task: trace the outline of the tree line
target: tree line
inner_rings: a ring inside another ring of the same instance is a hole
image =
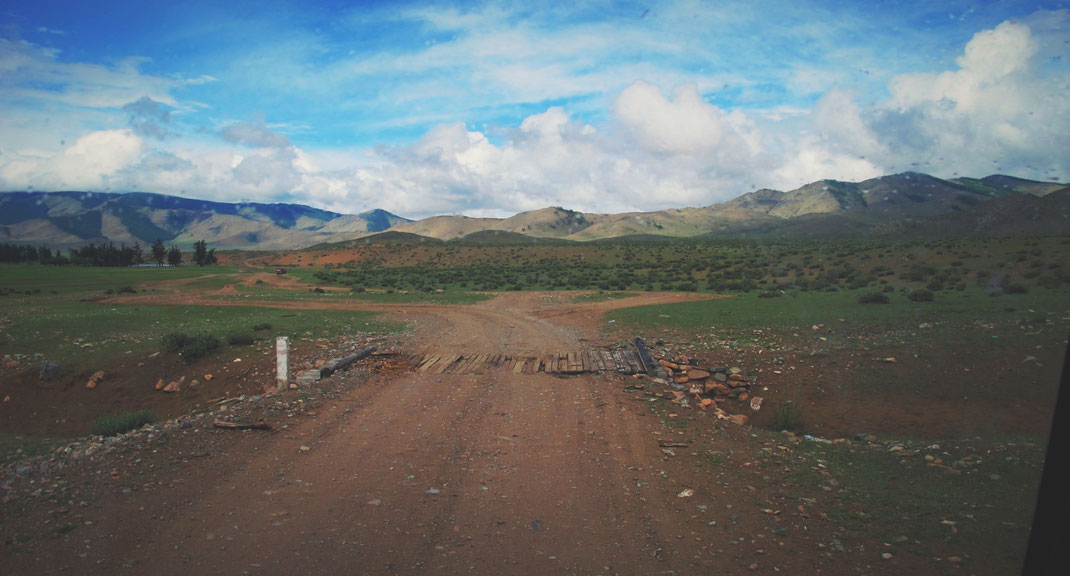
[[[132,247],[123,243],[118,246],[111,242],[100,244],[91,243],[80,247],[67,249],[66,253],[59,249],[54,250],[45,245],[38,246],[18,244],[0,243],[0,262],[11,263],[34,263],[61,266],[66,265],[112,267],[128,267],[154,263],[161,267],[165,262],[170,266],[180,266],[184,260],[184,253],[175,245],[165,246],[161,238],[157,238],[147,253],[138,241]],[[214,248],[209,249],[205,241],[201,240],[194,243],[192,262],[199,266],[212,265],[218,262]]]

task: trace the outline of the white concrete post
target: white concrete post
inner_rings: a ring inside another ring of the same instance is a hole
[[[288,385],[288,337],[282,336],[277,337],[277,384],[280,391],[287,389]]]

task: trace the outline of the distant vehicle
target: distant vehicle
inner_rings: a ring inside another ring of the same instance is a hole
[[[276,268],[274,272],[278,275],[287,274],[286,269],[282,268]]]

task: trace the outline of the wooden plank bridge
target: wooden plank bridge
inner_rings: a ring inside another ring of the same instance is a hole
[[[415,370],[420,373],[435,374],[474,374],[481,373],[494,369],[505,369],[518,374],[533,374],[537,373],[558,374],[577,374],[595,372],[614,371],[625,374],[645,373],[642,362],[635,351],[627,350],[601,350],[595,349],[563,352],[543,356],[491,354],[439,353],[415,358]]]

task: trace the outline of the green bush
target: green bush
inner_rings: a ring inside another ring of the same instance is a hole
[[[1028,293],[1028,289],[1025,285],[1018,283],[1011,283],[1006,285],[1003,289],[1005,293],[1010,294],[1023,294]]]
[[[178,332],[174,332],[163,335],[162,343],[164,350],[171,352],[175,352],[181,350],[186,345],[190,338],[187,334]]]
[[[918,302],[930,302],[934,300],[934,295],[931,291],[924,289],[917,289],[909,292],[908,297],[911,301]]]
[[[858,301],[861,304],[887,304],[890,300],[886,294],[879,292],[869,292],[859,296]]]
[[[140,410],[100,416],[95,419],[91,426],[91,434],[102,436],[113,436],[139,428],[144,425],[154,423],[157,419],[156,413],[149,410]]]
[[[253,344],[255,340],[253,334],[246,332],[234,332],[227,335],[227,343],[230,345],[249,345]]]
[[[211,352],[221,347],[222,343],[219,339],[208,334],[202,334],[191,337],[182,350],[183,359],[187,362],[192,362],[205,356]]]

